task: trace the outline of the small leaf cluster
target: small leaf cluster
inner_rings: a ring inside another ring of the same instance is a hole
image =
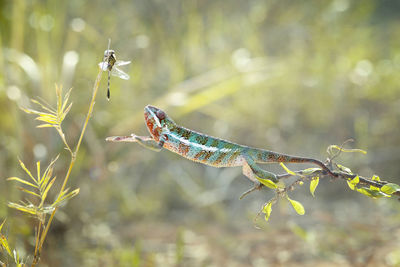
[[[43,100],[39,101],[31,98],[31,102],[41,107],[42,110],[37,110],[25,108],[20,108],[24,111],[29,114],[37,115],[36,120],[44,122],[36,127],[41,128],[51,127],[56,129],[65,145],[67,150],[72,154],[72,151],[65,138],[61,125],[63,121],[72,107],[72,103],[68,103],[72,88],[62,97],[62,87],[56,85],[56,95],[57,101],[56,108],[54,108]]]
[[[344,143],[342,146],[330,145],[327,149],[329,156],[327,161],[330,167],[334,168],[338,177],[346,179],[348,185],[351,190],[356,191],[369,197],[374,198],[390,197],[394,194],[398,195],[400,192],[400,185],[393,183],[382,182],[379,177],[375,175],[369,179],[353,174],[350,168],[334,162],[333,159],[337,157],[342,153],[359,153],[366,154],[366,151],[359,149],[347,149],[343,148]],[[281,167],[288,173],[280,176],[280,178],[293,176],[298,178],[295,182],[288,186],[285,186],[282,180],[276,183],[268,179],[263,179],[256,177],[258,181],[269,188],[274,189],[276,193],[276,196],[264,204],[260,212],[261,213],[265,214],[265,220],[268,221],[272,211],[272,205],[280,198],[284,198],[289,201],[296,212],[300,215],[305,214],[305,210],[302,204],[299,202],[290,198],[287,193],[289,191],[293,191],[296,185],[303,185],[305,179],[310,181],[309,189],[312,196],[315,197],[315,191],[319,183],[320,176],[325,174],[321,168],[310,168],[295,172],[286,167],[284,163],[280,163]]]
[[[61,125],[71,108],[73,104],[68,102],[71,93],[71,89],[63,96],[62,91],[62,87],[56,86],[56,93],[57,103],[55,108],[52,107],[43,100],[30,100],[35,104],[39,106],[39,110],[24,108],[20,108],[27,113],[37,115],[35,119],[42,122],[37,128],[52,128],[56,129],[71,157],[71,162],[61,188],[55,200],[50,202],[48,200],[48,196],[56,180],[54,173],[54,169],[58,156],[54,157],[42,173],[41,168],[41,161],[36,162],[36,173],[29,170],[21,160],[18,161],[27,176],[26,179],[18,177],[10,177],[6,180],[18,182],[21,185],[17,188],[28,195],[28,197],[18,202],[9,202],[9,207],[20,211],[27,215],[32,216],[37,219],[35,248],[32,266],[34,266],[39,262],[41,250],[50,226],[58,207],[59,207],[79,193],[79,188],[71,191],[66,186],[79,146],[79,144],[74,153],[67,142]],[[8,244],[3,240],[7,240],[2,237],[1,246],[6,250],[8,255],[12,256]],[[14,259],[19,262],[18,253],[14,251]],[[81,134],[80,142],[84,132],[84,129]],[[93,98],[91,103],[95,103]]]
[[[13,251],[11,248],[9,244],[8,240],[6,236],[2,234],[2,229],[4,225],[6,220],[4,220],[0,226],[0,251],[4,250],[8,256],[12,258],[17,267],[21,267],[25,265],[20,258],[19,254],[18,253],[15,249]],[[0,261],[0,265],[2,266],[6,266],[6,264]]]
[[[311,193],[314,198],[315,196],[315,191],[319,183],[319,177],[317,176],[315,177],[313,177],[310,183],[310,193]]]
[[[398,191],[400,191],[400,186],[396,184],[392,183],[388,183],[382,186],[383,187],[378,187],[371,185],[368,187],[363,186],[359,186],[360,180],[359,176],[357,176],[353,178],[348,180],[347,183],[350,189],[354,191],[356,191],[369,197],[374,198],[391,197],[392,194]],[[370,180],[375,181],[379,182],[380,180],[379,176],[374,175]]]
[[[257,176],[256,175],[256,179],[262,184],[267,187],[271,189],[277,189],[278,187],[278,185],[271,180],[269,179],[264,179]]]
[[[16,181],[28,187],[29,188],[22,187],[18,187],[18,189],[38,199],[38,203],[35,204],[28,200],[17,203],[11,202],[7,205],[11,208],[13,208],[36,217],[44,224],[45,218],[45,214],[51,213],[54,209],[54,208],[59,206],[79,193],[79,188],[69,193],[69,189],[62,191],[59,197],[51,204],[46,205],[45,203],[49,191],[53,185],[56,179],[56,176],[53,177],[54,166],[59,156],[52,160],[43,173],[41,175],[41,165],[39,160],[37,163],[37,178],[33,175],[20,159],[19,162],[21,167],[29,177],[29,181],[18,177],[10,177],[6,180],[12,181]]]
[[[264,183],[266,179],[261,179],[257,177],[258,180],[265,185],[276,190],[276,196],[263,205],[261,212],[265,214],[264,218],[267,222],[269,220],[272,210],[272,205],[277,202],[278,198],[284,198],[289,201],[296,213],[300,215],[304,215],[305,211],[304,206],[298,201],[291,199],[287,193],[289,191],[293,190],[295,185],[303,185],[304,183],[301,179],[297,180],[291,185],[286,187],[281,181],[278,183],[274,183],[268,179],[268,183]],[[306,177],[302,174],[294,172],[288,168],[282,163],[280,163],[283,169],[289,174],[293,176],[298,176],[303,178]],[[309,175],[316,171],[322,170],[318,168],[311,168],[303,171]],[[318,182],[312,182],[312,188],[310,185],[310,191],[313,196]],[[270,186],[270,182],[274,184],[274,187]],[[317,181],[319,180],[314,180]]]
[[[296,213],[300,215],[304,215],[305,214],[305,210],[303,205],[298,201],[294,200],[289,197],[287,193],[284,194],[284,195],[287,200],[289,201]],[[269,220],[272,210],[272,205],[277,202],[278,197],[274,197],[274,198],[270,200],[266,203],[263,206],[261,212],[265,214],[266,215],[264,217],[267,222]]]
[[[356,191],[369,197],[374,198],[391,197],[392,194],[400,190],[400,186],[396,184],[392,183],[386,183],[381,186],[376,186],[370,185],[369,187],[363,186],[360,182],[360,178],[358,175],[354,176],[350,168],[347,167],[340,164],[335,163],[335,167],[343,173],[353,177],[347,179],[347,184],[351,190]],[[331,160],[338,156],[342,152],[349,153],[356,152],[366,154],[367,152],[363,150],[359,149],[345,149],[336,145],[332,145],[328,147],[327,151],[330,156],[330,160]],[[370,180],[382,184],[379,176],[374,175]]]
[[[37,128],[52,127],[56,128],[61,127],[62,122],[72,107],[72,102],[68,106],[68,102],[72,88],[62,98],[62,88],[56,85],[57,106],[54,108],[52,107],[43,100],[41,102],[37,100],[31,99],[31,103],[32,102],[38,105],[42,108],[42,111],[33,110],[33,109],[22,108],[26,113],[38,115],[35,119],[44,123],[39,125],[38,124]]]

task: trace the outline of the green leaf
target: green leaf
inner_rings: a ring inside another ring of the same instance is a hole
[[[349,174],[353,174],[351,170],[350,168],[349,170],[349,168],[339,164],[337,164],[337,166],[340,170],[345,172]]]
[[[314,193],[318,185],[319,181],[319,177],[317,176],[318,177],[313,177],[310,183],[310,193],[311,193],[314,198],[315,196],[315,194]]]
[[[268,221],[272,211],[272,203],[273,205],[272,201],[269,201],[263,208],[263,213],[265,213],[265,220]]]
[[[1,232],[2,228],[6,221],[6,219],[5,219],[0,226],[0,234]]]
[[[23,267],[22,266],[20,263],[19,256],[18,252],[14,249],[13,251],[14,261],[17,265],[15,266],[19,267]]]
[[[9,181],[13,181],[11,180],[17,181],[24,184],[28,185],[35,188],[38,188],[38,186],[31,183],[20,178],[16,177],[10,177],[6,179]]]
[[[281,162],[280,164],[283,169],[289,174],[293,175],[294,176],[298,175],[297,174],[289,169],[284,165],[285,164]]]
[[[66,109],[68,110],[68,111],[65,111],[65,108],[68,102],[72,89],[71,87],[69,90],[64,96],[63,104],[61,109],[64,113],[64,114],[68,113],[68,112],[70,107]],[[72,102],[70,105],[71,106]]]
[[[48,166],[51,168],[46,169],[46,170],[40,181],[40,189],[42,192],[47,185],[51,178],[53,171],[53,166],[51,165]]]
[[[79,194],[80,189],[78,188],[71,192],[70,191],[67,195],[68,190],[69,192],[69,187],[68,189],[64,190],[60,195],[55,201],[52,205],[53,207],[57,207],[61,205],[65,202],[66,202],[77,195],[78,194]]]
[[[1,233],[2,228],[4,225],[6,221],[5,219],[1,224],[0,227],[0,248],[2,247],[7,251],[10,256],[12,256],[11,253],[11,248],[10,250],[9,245],[6,237],[2,234]]]
[[[6,250],[8,254],[12,257],[11,249],[10,249],[7,238],[2,234],[0,234],[0,245]]]
[[[43,117],[44,118],[48,118],[52,120],[56,120],[57,118],[57,116],[49,113],[45,113],[41,112],[42,113],[38,114],[40,116],[35,119]]]
[[[32,102],[36,104],[41,106],[42,108],[43,109],[51,113],[52,114],[53,114],[56,112],[52,107],[48,106],[47,106],[44,104],[34,99],[31,99],[31,103]],[[44,99],[43,102],[45,102]]]
[[[32,109],[22,108],[20,109],[29,114],[42,115],[48,114],[49,113],[40,112]]]
[[[363,187],[361,188],[357,188],[356,190],[360,193],[372,198],[390,197],[391,197],[390,195],[383,193],[379,191],[368,189],[370,188]]]
[[[269,188],[274,189],[278,188],[278,187],[272,180],[259,178],[258,176],[255,176],[257,180],[261,182],[264,185]]]
[[[40,161],[37,161],[37,175],[39,181],[40,178]]]
[[[299,215],[303,215],[305,214],[305,210],[302,204],[299,202],[292,199],[290,199],[287,195],[287,198],[290,202],[294,209]]]
[[[19,159],[18,158],[21,168],[22,166],[22,168],[30,177],[36,184],[37,182],[35,178],[34,178],[30,172],[26,167],[23,162]]]
[[[304,170],[303,169],[302,174],[308,176],[306,175],[310,175],[314,173],[314,172],[321,171],[321,169],[319,168],[309,168]]]
[[[50,178],[51,178],[55,162],[58,160],[59,156],[58,154],[51,162],[48,166],[43,174],[41,179],[39,181],[39,185],[41,186],[40,190],[43,190],[43,188],[47,183]]]
[[[18,187],[18,189],[24,192],[35,196],[39,198],[40,198],[42,197],[38,194],[34,192],[29,190],[22,187]]]
[[[46,128],[53,127],[56,125],[50,124],[41,124],[35,127],[40,128]]]
[[[37,215],[37,209],[33,204],[25,205],[25,206],[15,203],[11,202],[7,205],[11,208],[13,208],[21,211],[27,213],[34,215]]]
[[[380,177],[376,175],[375,174],[372,178],[373,181],[380,181]]]
[[[62,103],[62,86],[60,86],[60,87],[56,85],[56,89],[57,101],[57,112],[61,111]]]
[[[387,183],[389,184],[386,184],[380,188],[380,189],[383,193],[391,195],[392,194],[399,190],[400,190],[400,186],[396,184],[392,183]]]
[[[56,179],[56,177],[54,177],[48,184],[46,188],[42,194],[40,195],[42,195],[41,198],[41,202],[39,206],[40,207],[42,207],[47,196],[48,192],[52,186]]]
[[[349,181],[347,181],[348,185],[351,190],[354,190],[356,185],[359,183],[359,176],[356,176],[356,177]]]
[[[42,116],[35,118],[35,120],[37,120],[49,123],[49,124],[53,124],[57,125],[59,124],[57,119],[53,119],[52,117],[46,115]]]
[[[63,115],[62,119],[64,119],[70,110],[72,106],[73,103],[70,103],[68,107],[64,110],[62,114],[63,114],[62,117]]]
[[[375,181],[380,182],[380,180],[379,176],[374,175],[372,178],[372,181]],[[380,191],[380,187],[376,187],[372,185],[370,185],[370,189],[376,191]]]

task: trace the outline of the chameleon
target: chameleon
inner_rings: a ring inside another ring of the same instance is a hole
[[[293,156],[275,152],[268,150],[242,145],[194,131],[178,125],[162,110],[148,104],[144,109],[144,115],[146,126],[151,136],[138,136],[134,134],[127,136],[117,136],[107,137],[105,141],[118,142],[136,142],[145,147],[157,151],[163,150],[163,148],[178,154],[187,159],[207,165],[215,167],[237,167],[241,166],[243,174],[254,183],[253,187],[242,195],[241,198],[253,191],[261,188],[263,185],[258,178],[271,181],[276,184],[279,180],[276,174],[267,171],[256,165],[259,163],[309,163],[317,165],[326,173],[334,177],[336,176],[325,164],[318,160],[310,158]]]

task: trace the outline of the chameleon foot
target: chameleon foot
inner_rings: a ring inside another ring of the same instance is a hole
[[[257,181],[258,182],[254,182],[254,186],[242,194],[239,199],[242,199],[246,196],[256,190],[260,190],[261,189],[263,185],[259,182]]]

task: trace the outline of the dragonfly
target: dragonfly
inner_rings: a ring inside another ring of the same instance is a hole
[[[107,49],[106,51],[105,49],[103,61],[99,63],[99,67],[104,71],[108,71],[108,76],[107,95],[107,99],[110,100],[110,76],[112,75],[120,78],[126,80],[127,80],[131,77],[128,74],[118,68],[120,66],[126,65],[131,63],[131,61],[125,61],[117,60],[116,58],[115,51],[110,49]]]

